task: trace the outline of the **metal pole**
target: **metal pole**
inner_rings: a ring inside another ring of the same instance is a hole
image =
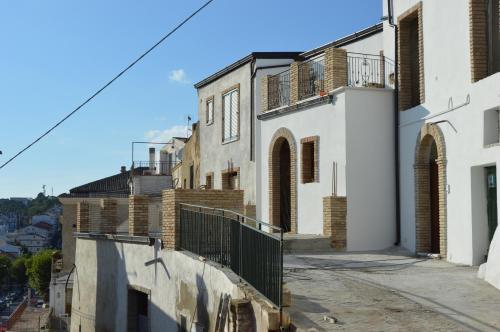
[[[242,249],[243,245],[242,230],[242,225],[239,219],[239,217],[237,214],[237,218],[239,226],[239,266],[239,273],[240,281],[241,283],[242,275],[242,264],[243,266],[242,259]]]
[[[281,227],[280,232],[280,263],[279,284],[280,282],[279,289],[279,301],[280,321],[280,328],[282,325],[282,313],[283,307],[282,303],[283,289],[283,230]]]

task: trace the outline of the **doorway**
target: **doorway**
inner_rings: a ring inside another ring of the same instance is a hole
[[[439,127],[436,124],[428,123],[423,126],[417,139],[416,151],[414,168],[415,174],[415,232],[416,237],[415,248],[417,253],[429,253],[438,254],[443,258],[447,256],[447,198],[446,165],[446,147],[444,137]]]
[[[497,195],[496,165],[491,167],[486,167],[486,177],[487,199],[487,206],[488,228],[489,242],[491,243],[498,224]]]
[[[431,146],[431,150],[429,164],[429,183],[430,205],[430,227],[431,253],[440,253],[440,242],[439,219],[439,174],[437,162],[437,150],[436,145],[434,140]]]
[[[277,226],[282,228],[284,232],[297,233],[297,186],[296,182],[297,174],[297,149],[295,140],[293,135],[287,128],[280,128],[274,134],[269,146],[269,156],[268,160],[269,178],[269,214],[270,224]]]
[[[128,289],[128,300],[127,331],[130,332],[149,332],[149,297],[146,293],[132,289]]]
[[[280,169],[279,176],[280,174],[280,200],[279,204],[280,218],[280,226],[285,232],[289,232],[291,229],[291,208],[290,204],[291,198],[291,190],[290,181],[291,177],[290,158],[290,147],[287,141],[283,140],[281,144],[280,151],[279,169]]]

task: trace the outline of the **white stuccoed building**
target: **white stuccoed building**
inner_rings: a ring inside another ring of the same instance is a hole
[[[394,124],[394,63],[383,55],[383,28],[381,23],[304,53],[284,71],[276,75],[268,75],[263,78],[259,103],[257,142],[257,219],[268,220],[272,225],[280,226],[300,240],[312,235],[331,240],[330,245],[339,250],[379,250],[393,246],[396,239]]]
[[[389,24],[391,19],[398,29],[399,95],[399,122],[401,245],[415,252],[439,254],[450,262],[476,265],[485,261],[491,239],[497,224],[497,202],[496,165],[500,160],[499,129],[500,83],[500,71],[499,7],[498,0],[445,0],[435,1],[395,0],[384,2],[384,15],[390,19],[384,22],[384,51],[386,56],[396,58],[395,47],[395,28]]]

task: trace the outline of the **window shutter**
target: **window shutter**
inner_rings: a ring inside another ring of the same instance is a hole
[[[231,137],[234,138],[238,136],[239,117],[238,100],[238,91],[235,91],[231,93]]]
[[[207,104],[207,123],[209,124],[213,122],[213,100],[210,100]]]
[[[224,99],[223,104],[224,102],[223,108],[224,106],[223,118],[224,116],[223,136],[223,140],[225,141],[230,138],[231,122],[231,101],[230,94],[226,94],[223,99]]]

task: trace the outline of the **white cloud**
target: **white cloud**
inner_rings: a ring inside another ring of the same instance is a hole
[[[174,69],[176,70],[172,70],[169,75],[169,79],[170,81],[179,83],[184,84],[188,84],[190,83],[184,70],[182,69]]]
[[[186,137],[187,130],[187,126],[183,125],[176,125],[172,127],[165,130],[150,130],[145,133],[144,136],[148,141],[155,142],[167,142],[173,137]]]

